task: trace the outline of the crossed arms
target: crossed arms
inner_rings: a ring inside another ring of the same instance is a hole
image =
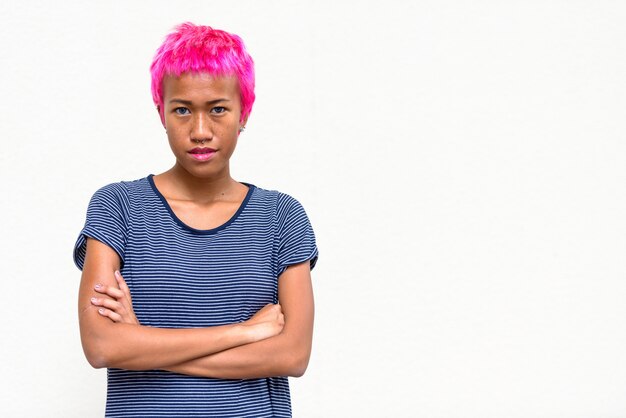
[[[204,328],[170,329],[142,326],[135,319],[129,292],[122,277],[113,275],[120,267],[120,259],[116,252],[108,246],[89,237],[79,292],[79,320],[82,345],[88,361],[95,368],[107,367],[134,370],[162,369],[189,375],[228,379],[247,379],[278,376],[300,376],[305,372],[311,352],[314,310],[309,261],[290,266],[279,276],[278,287],[279,305],[268,305],[244,323]],[[102,285],[96,292],[96,284]]]

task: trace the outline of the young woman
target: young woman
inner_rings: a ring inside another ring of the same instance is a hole
[[[255,96],[253,62],[238,35],[185,22],[168,35],[156,54],[151,67],[153,97],[176,161],[169,171],[135,180],[109,184],[96,191],[88,206],[86,223],[75,244],[74,261],[82,271],[79,295],[79,317],[81,337],[85,354],[92,367],[108,369],[106,417],[190,416],[245,417],[291,417],[288,376],[302,376],[307,366],[311,348],[314,310],[310,272],[319,258],[314,233],[303,206],[288,194],[237,181],[230,176],[229,163],[250,113]]]

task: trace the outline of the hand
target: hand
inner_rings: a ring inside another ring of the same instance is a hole
[[[242,325],[252,327],[254,336],[257,341],[280,334],[281,333],[285,323],[284,318],[280,304],[267,304],[248,320],[242,323]]]
[[[92,298],[91,303],[96,306],[101,306],[98,311],[101,315],[110,318],[113,322],[140,325],[134,313],[130,291],[125,281],[117,269],[114,274],[119,287],[111,286],[107,286],[99,284],[95,286],[95,291],[111,298]]]

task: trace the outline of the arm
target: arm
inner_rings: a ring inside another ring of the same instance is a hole
[[[290,266],[279,277],[278,288],[279,302],[283,309],[285,323],[282,333],[268,339],[217,353],[163,368],[170,371],[189,375],[229,379],[246,379],[277,376],[291,376],[298,377],[304,374],[308,363],[311,351],[314,314],[314,306],[309,261]]]
[[[88,239],[86,255],[79,293],[79,319],[81,339],[85,354],[90,364],[96,368],[107,367],[122,368],[132,370],[142,370],[162,368],[276,335],[282,328],[280,320],[257,323],[245,323],[203,328],[177,329],[163,329],[128,323],[116,323],[97,311],[102,309],[92,303],[91,298],[100,296],[94,290],[96,284],[101,284],[105,287],[117,287],[114,271],[120,268],[120,259],[116,252],[108,246],[94,239]]]

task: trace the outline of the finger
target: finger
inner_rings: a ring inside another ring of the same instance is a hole
[[[126,297],[130,300],[132,300],[130,290],[127,285],[123,277],[119,271],[120,270],[116,270],[114,275],[115,275],[119,288],[125,293]]]
[[[126,311],[125,306],[121,303],[120,302],[104,298],[106,299],[102,299],[101,307],[102,306],[103,306],[121,315],[125,313]]]
[[[110,319],[114,322],[120,322],[122,321],[122,317],[118,314],[108,309],[104,308],[99,308],[98,311],[99,314]]]
[[[94,287],[94,288],[96,292],[108,295],[116,299],[119,299],[124,297],[124,292],[121,290],[113,286],[106,286],[99,284]]]
[[[105,307],[119,314],[125,314],[126,310],[123,304],[114,300],[106,298],[90,298],[93,305]]]

